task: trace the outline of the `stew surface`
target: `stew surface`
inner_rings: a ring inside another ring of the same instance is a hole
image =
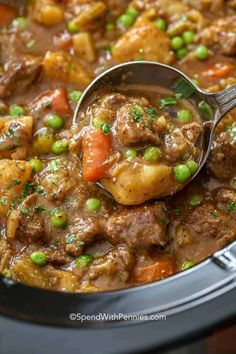
[[[211,153],[205,169],[195,180],[172,197],[164,197],[156,201],[145,201],[154,195],[152,178],[158,175],[171,176],[165,188],[179,189],[193,175],[200,157],[198,143],[201,136],[202,126],[198,116],[190,104],[169,92],[145,90],[140,86],[100,93],[82,113],[78,125],[72,126],[73,112],[83,91],[92,79],[111,66],[125,61],[140,60],[156,61],[175,66],[185,72],[204,90],[214,93],[236,82],[236,0],[129,0],[29,0],[26,4],[9,1],[7,5],[0,2],[0,172],[0,273],[29,285],[61,291],[88,292],[125,288],[155,281],[187,269],[209,256],[215,251],[236,239],[236,111],[229,113],[218,126]],[[118,202],[111,199],[97,186],[96,181],[104,185],[115,197]],[[155,190],[155,194],[165,195],[169,193]]]

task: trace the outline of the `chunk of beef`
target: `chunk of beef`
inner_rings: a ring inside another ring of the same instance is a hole
[[[181,130],[183,134],[191,143],[195,144],[201,134],[203,130],[202,126],[200,123],[194,122],[193,123],[187,124],[184,125],[181,129]]]
[[[6,70],[3,75],[0,79],[0,98],[4,98],[8,96],[17,92],[17,94],[22,93],[38,78],[41,71],[41,58],[35,56],[29,55],[25,55],[19,60],[14,60],[10,61],[8,65]]]
[[[126,96],[119,93],[115,93],[113,94],[108,94],[104,96],[102,96],[101,102],[101,106],[107,109],[112,110],[117,110],[127,102],[127,98]]]
[[[136,22],[133,27],[124,34],[112,48],[112,54],[115,60],[119,62],[122,62],[134,60],[141,55],[145,60],[148,60],[160,62],[168,64],[173,61],[173,53],[170,47],[170,41],[166,33],[162,31],[149,20],[144,17],[140,17]]]
[[[151,246],[165,246],[167,242],[166,233],[166,227],[168,223],[168,212],[166,206],[163,202],[158,202],[152,205],[147,205],[130,208],[126,208],[120,211],[114,213],[108,221],[107,228],[108,239],[114,244],[125,243],[130,247],[135,248],[147,248]]]
[[[178,128],[174,128],[170,133],[165,135],[164,142],[164,149],[166,157],[169,161],[174,162],[175,162],[180,159],[187,154],[193,156],[193,158],[196,153],[196,148],[194,145],[194,143],[189,140],[189,137],[193,138],[192,139],[196,138],[195,131],[191,129],[189,130],[187,127],[187,131],[184,127],[180,129]]]
[[[218,16],[224,12],[225,6],[225,0],[213,0],[215,1],[209,0],[184,0],[183,2],[187,4],[187,5],[196,9],[200,11],[202,11],[209,14],[210,13]]]
[[[202,31],[199,36],[200,41],[206,45],[213,47],[217,51],[227,55],[236,55],[236,16],[234,15],[222,18],[213,22],[213,24]]]
[[[31,252],[38,251],[43,252],[47,257],[47,264],[56,265],[54,266],[64,265],[70,262],[71,261],[71,257],[69,257],[62,246],[63,245],[57,244],[59,245],[54,245],[50,244],[50,246],[44,246],[40,247],[33,245],[27,249]]]
[[[48,236],[45,231],[44,220],[43,213],[36,211],[35,207],[38,203],[38,196],[36,193],[27,197],[18,208],[12,211],[8,219],[7,228],[7,237],[10,239],[14,238],[18,238],[22,242],[26,244],[33,242],[37,242],[43,239],[46,241],[48,240]]]
[[[210,204],[206,204],[198,207],[188,216],[185,226],[186,230],[191,234],[196,241],[201,238],[201,239],[205,238],[206,240],[210,238],[216,239],[217,247],[222,247],[236,239],[236,221],[231,219],[230,214],[226,213]]]
[[[228,180],[232,178],[235,174],[236,168],[236,151],[235,130],[236,126],[232,126],[232,128],[222,132],[216,136],[210,156],[207,165],[209,173],[211,174],[221,181]]]
[[[109,290],[119,288],[126,287],[128,283],[126,283],[129,278],[134,265],[135,259],[132,253],[125,247],[120,246],[110,251],[105,255],[97,259],[92,263],[84,277],[83,282],[91,284],[98,288],[105,289]]]
[[[102,216],[99,217],[83,215],[85,217],[81,216],[74,220],[73,225],[69,228],[68,233],[65,239],[65,248],[66,252],[76,257],[82,253],[84,247],[93,241],[101,236],[105,233],[105,222]]]
[[[47,169],[43,170],[41,174],[36,176],[36,180],[43,188],[47,194],[47,198],[51,200],[58,200],[62,201],[71,190],[76,187],[81,179],[80,171],[79,167],[75,161],[71,161],[67,159],[61,158],[60,159],[56,159],[53,166],[50,163]]]
[[[127,103],[120,108],[117,113],[116,128],[116,133],[119,140],[123,145],[128,146],[136,144],[149,143],[157,144],[157,145],[161,143],[160,135],[164,130],[166,126],[166,122],[165,119],[160,120],[156,119],[152,119],[147,112],[147,106],[144,110],[141,106],[131,103]]]
[[[216,197],[217,204],[219,208],[224,210],[224,211],[229,213],[233,216],[234,215],[230,213],[236,213],[236,190],[227,188],[222,188],[218,190]]]

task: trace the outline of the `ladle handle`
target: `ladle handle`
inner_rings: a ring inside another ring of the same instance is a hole
[[[216,110],[215,123],[216,124],[231,110],[236,107],[236,84],[226,89],[224,89],[224,90],[212,95],[214,105]]]

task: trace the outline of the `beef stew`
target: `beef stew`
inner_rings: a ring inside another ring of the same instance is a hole
[[[153,97],[143,92],[126,93],[117,91],[104,95],[93,103],[99,107],[90,106],[79,126],[72,126],[73,112],[83,91],[92,79],[111,66],[124,61],[143,60],[157,61],[175,66],[191,77],[203,89],[209,92],[216,92],[236,82],[236,62],[234,56],[236,49],[235,0],[200,1],[184,0],[138,0],[128,1],[106,0],[30,0],[17,6],[12,2],[0,5],[0,64],[0,270],[2,274],[32,286],[61,291],[78,292],[91,292],[126,288],[159,280],[190,267],[208,257],[215,251],[236,239],[236,139],[236,114],[234,110],[220,122],[215,135],[212,151],[204,171],[185,188],[173,196],[154,201],[135,200],[135,205],[124,206],[109,198],[84,171],[82,167],[89,162],[85,157],[90,143],[97,141],[96,149],[103,152],[101,159],[116,163],[116,154],[108,156],[107,152],[111,145],[108,120],[104,116],[119,111],[119,116],[112,131],[116,130],[118,157],[132,163],[146,155],[158,157],[159,136],[154,129],[164,129],[166,118],[156,113]],[[179,124],[171,105],[164,110],[168,121],[173,120],[174,127],[163,146],[165,157],[170,159],[172,166],[198,160],[195,141],[202,130],[190,107],[178,107],[178,111],[183,110],[182,117],[186,122],[190,115],[193,121]],[[140,134],[143,126],[130,129],[127,120],[127,107],[135,110],[134,117],[138,117],[147,118],[148,113],[159,118],[152,120],[148,132]],[[185,139],[188,146],[191,130],[193,138],[187,150],[177,143],[177,155],[168,139]],[[83,135],[81,131],[89,132],[90,136]]]

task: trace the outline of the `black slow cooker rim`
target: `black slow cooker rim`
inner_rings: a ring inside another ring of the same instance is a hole
[[[85,328],[111,328],[119,326],[130,325],[148,321],[144,318],[143,321],[118,319],[113,321],[110,319],[99,320],[95,319],[86,321],[82,323],[78,320],[71,320],[69,316],[71,313],[91,316],[92,315],[122,313],[128,315],[135,314],[144,315],[165,314],[168,318],[172,318],[179,313],[193,308],[199,306],[204,303],[213,301],[218,297],[224,297],[224,294],[231,291],[236,295],[236,279],[235,275],[236,267],[236,241],[187,271],[176,274],[166,279],[149,284],[126,289],[106,292],[92,293],[72,293],[60,292],[36,288],[26,285],[5,277],[0,276],[0,314],[6,316],[21,320],[42,324],[57,326]],[[236,316],[236,307],[232,317]],[[225,306],[230,305],[226,303]]]

